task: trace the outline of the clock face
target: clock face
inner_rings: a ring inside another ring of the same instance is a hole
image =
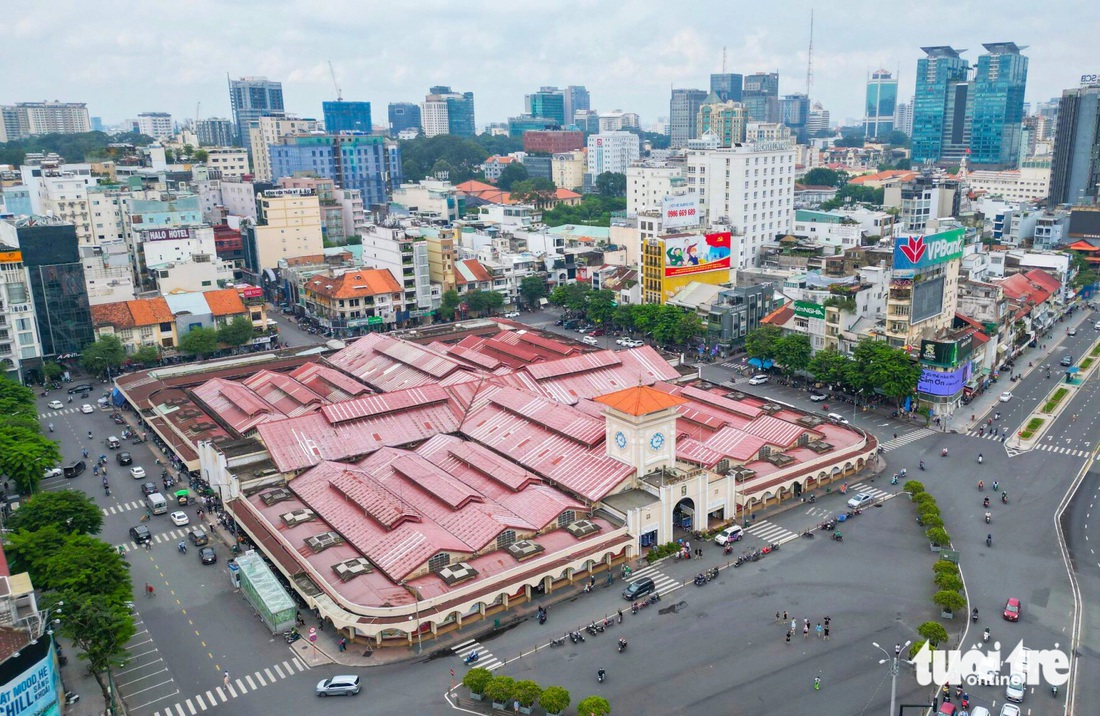
[[[653,435],[650,441],[651,448],[655,450],[659,450],[663,446],[665,439],[662,433],[658,432]]]
[[[625,448],[626,444],[626,437],[623,432],[619,431],[614,437],[615,443],[620,450]]]

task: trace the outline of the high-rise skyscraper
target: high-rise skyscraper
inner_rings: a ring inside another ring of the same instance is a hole
[[[1055,132],[1054,151],[1051,172],[1050,200],[1052,204],[1073,204],[1096,203],[1100,192],[1100,83],[1064,91],[1057,110],[1058,124]]]
[[[232,120],[225,118],[207,118],[198,120],[196,124],[196,132],[201,146],[225,147],[234,145],[235,126]]]
[[[908,136],[912,136],[913,130],[913,100],[911,97],[909,103],[898,103],[895,110],[894,119],[894,128],[905,133]]]
[[[729,101],[742,102],[742,91],[743,75],[734,73],[710,74],[710,91],[718,96],[719,99],[724,102]]]
[[[8,106],[0,106],[0,143],[43,134],[60,134],[79,133],[91,131],[90,118],[86,103],[48,102],[23,102]]]
[[[431,137],[441,134],[451,134],[461,136],[475,136],[474,96],[472,92],[459,93],[453,92],[449,86],[432,86],[421,107],[421,126],[425,136]]]
[[[912,159],[915,164],[939,161],[944,155],[944,150],[951,148],[966,148],[969,140],[965,115],[969,62],[960,56],[960,52],[948,46],[922,47],[927,56],[918,60],[913,110]]]
[[[54,218],[36,217],[34,221],[17,226],[18,239],[24,265],[29,275],[43,355],[53,357],[61,354],[78,353],[94,340],[94,336],[83,264],[80,258],[77,233],[74,226]]]
[[[697,138],[697,119],[700,106],[707,98],[708,94],[705,90],[691,89],[672,89],[670,108],[671,146],[676,147],[686,146],[688,140]]]
[[[575,113],[578,111],[586,111],[591,109],[591,104],[589,91],[583,86],[568,86],[564,92],[565,100],[565,124],[569,125],[574,123]]]
[[[809,97],[802,92],[783,96],[780,100],[780,116],[782,124],[791,129],[800,141],[806,138],[806,127],[811,109]]]
[[[372,132],[371,106],[370,102],[360,101],[344,101],[325,101],[322,105],[325,129],[329,134],[336,134],[347,131],[368,133]]]
[[[697,118],[696,137],[702,137],[709,134],[717,138],[719,147],[730,147],[745,140],[746,126],[744,105],[738,102],[728,101],[722,102],[716,92],[711,92],[707,98],[700,107]]]
[[[994,165],[1000,168],[1011,168],[1017,165],[1020,151],[1024,98],[1027,77],[1028,59],[1019,52],[1027,47],[1010,42],[983,43],[987,53],[979,56],[973,92],[971,119],[970,163],[977,165]]]
[[[388,107],[388,116],[390,132],[391,136],[395,136],[403,130],[413,128],[419,129],[421,125],[421,110],[419,105],[413,103],[403,102],[397,103],[390,103]]]
[[[144,112],[139,114],[137,120],[138,132],[146,136],[158,139],[163,138],[169,138],[173,135],[174,129],[172,117],[170,113],[162,112]]]
[[[888,70],[881,69],[872,73],[871,78],[867,81],[864,126],[864,133],[867,138],[886,138],[895,127],[894,120],[897,107],[897,92],[898,82]]]
[[[271,177],[288,177],[305,172],[333,180],[342,188],[360,190],[364,205],[385,204],[394,180],[400,178],[392,176],[389,151],[399,151],[395,142],[377,136],[318,134],[285,137],[282,144],[270,146]]]
[[[538,91],[525,97],[525,108],[527,114],[536,117],[553,120],[558,126],[564,126],[566,122],[566,116],[565,108],[566,102],[565,91],[555,87],[544,87]]]
[[[250,122],[273,112],[282,112],[284,108],[282,87],[280,82],[269,81],[266,77],[245,77],[238,80],[229,80],[229,88],[231,104],[239,145],[251,151],[251,147],[248,130]]]
[[[781,119],[778,96],[779,82],[779,73],[756,73],[745,76],[743,82],[742,101],[745,105],[748,121],[776,123],[780,123]]]

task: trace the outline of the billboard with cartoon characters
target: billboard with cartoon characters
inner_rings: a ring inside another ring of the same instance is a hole
[[[706,235],[683,235],[664,237],[665,265],[664,274],[666,278],[720,270],[730,270],[731,232],[720,232]]]

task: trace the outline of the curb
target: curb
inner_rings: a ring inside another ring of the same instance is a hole
[[[1017,438],[1016,449],[1020,452],[1025,452],[1033,450],[1055,421],[1060,418],[1071,401],[1075,398],[1077,393],[1087,382],[1100,365],[1100,358],[1092,355],[1100,345],[1100,338],[1097,338],[1084,353],[1082,359],[1089,358],[1094,360],[1087,370],[1079,374],[1078,383],[1066,383],[1059,380],[1038,404],[1035,409],[1025,418],[1017,435],[1024,430],[1030,421],[1037,418],[1043,420],[1042,424],[1036,434],[1027,439]],[[1042,406],[1049,401],[1056,391],[1063,388],[1067,389],[1069,392],[1050,413],[1042,413]]]

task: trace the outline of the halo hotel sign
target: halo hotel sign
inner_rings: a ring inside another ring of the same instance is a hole
[[[894,276],[900,278],[913,276],[921,270],[939,264],[962,257],[964,242],[964,229],[959,228],[931,235],[901,237],[895,240],[893,263]]]

